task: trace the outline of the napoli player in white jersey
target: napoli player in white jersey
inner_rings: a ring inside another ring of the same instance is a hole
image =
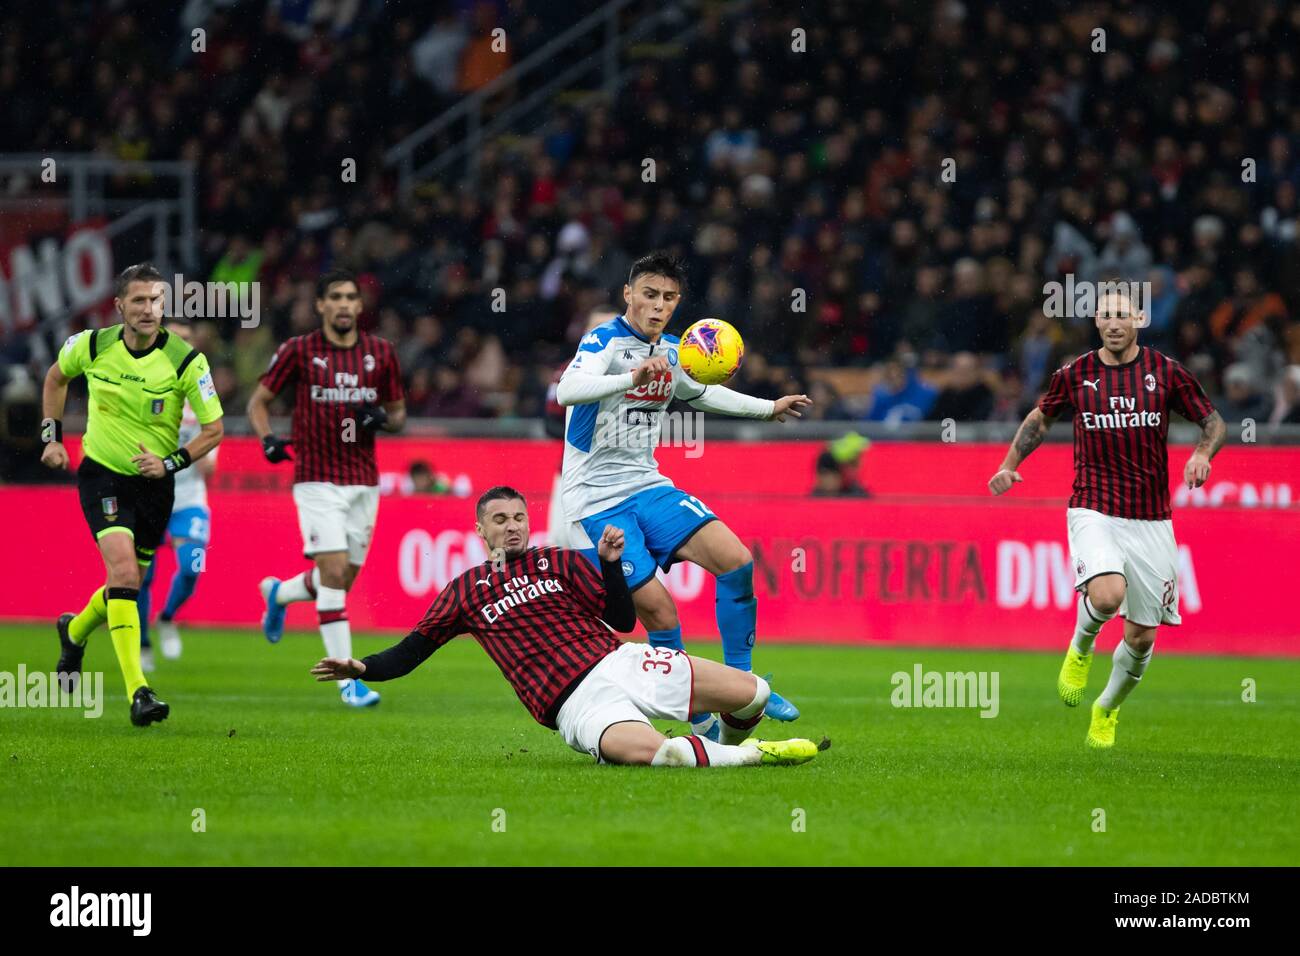
[[[182,642],[173,618],[193,593],[205,562],[210,530],[210,514],[205,483],[215,469],[217,455],[215,450],[190,467],[176,473],[174,481],[174,502],[167,532],[178,563],[157,625],[163,658],[178,659],[182,651]],[[140,589],[139,608],[143,671],[156,669],[149,635],[150,591],[157,558],[146,570]],[[179,433],[180,446],[184,447],[200,431],[199,423],[187,400],[184,406]],[[193,336],[193,328],[188,318],[169,317],[166,324],[169,332],[189,343]]]
[[[586,334],[555,391],[558,403],[567,407],[561,500],[573,546],[597,562],[594,544],[608,523],[624,530],[623,570],[633,594],[638,616],[654,645],[682,649],[681,627],[673,599],[655,572],[683,560],[698,564],[716,577],[715,610],[726,665],[750,671],[757,619],[752,555],[739,539],[701,500],[680,490],[660,472],[654,454],[660,435],[662,414],[675,396],[697,409],[753,419],[784,421],[787,415],[797,417],[812,402],[804,395],[787,395],[775,401],[757,399],[720,386],[703,386],[682,372],[677,356],[678,337],[664,334],[686,286],[681,261],[663,253],[652,253],[633,263],[624,293],[628,311]],[[726,743],[739,743],[762,716],[793,721],[800,712],[773,691],[763,714],[740,727],[706,714],[691,715],[693,733]]]

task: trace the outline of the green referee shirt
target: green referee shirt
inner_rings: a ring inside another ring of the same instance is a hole
[[[161,329],[151,347],[141,353],[131,353],[123,340],[123,324],[107,328],[81,332],[69,338],[59,351],[58,365],[65,378],[86,375],[89,393],[89,414],[83,442],[83,453],[108,469],[131,476],[140,472],[130,459],[139,454],[139,443],[161,458],[177,450],[184,400],[188,399],[199,422],[207,425],[223,415],[207,359],[181,339]]]

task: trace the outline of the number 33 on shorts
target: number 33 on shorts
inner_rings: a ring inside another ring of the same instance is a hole
[[[661,647],[652,647],[644,649],[641,667],[643,671],[648,672],[660,673],[667,675],[671,673],[673,661],[678,655],[678,650]]]

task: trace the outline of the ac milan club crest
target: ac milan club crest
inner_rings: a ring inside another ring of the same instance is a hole
[[[545,558],[540,558],[537,563],[537,567],[539,571],[546,571],[549,567],[549,561]]]
[[[1157,382],[1155,377],[1152,373],[1146,373],[1144,380],[1146,390],[1153,393],[1157,387]]]
[[[366,354],[363,360],[363,364],[365,372],[370,372],[374,371],[375,365],[375,360],[372,354]]]
[[[1080,577],[1084,576],[1086,570],[1084,561],[1081,559],[1077,559],[1075,565],[1076,571],[1076,575]]]

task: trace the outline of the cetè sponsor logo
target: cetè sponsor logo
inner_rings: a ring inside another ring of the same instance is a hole
[[[73,885],[69,893],[56,893],[51,898],[50,925],[56,927],[129,927],[135,936],[148,936],[151,930],[151,892],[124,893],[82,893],[77,885]]]
[[[672,398],[673,388],[672,373],[665,371],[656,375],[648,382],[625,393],[624,399],[666,403]]]

